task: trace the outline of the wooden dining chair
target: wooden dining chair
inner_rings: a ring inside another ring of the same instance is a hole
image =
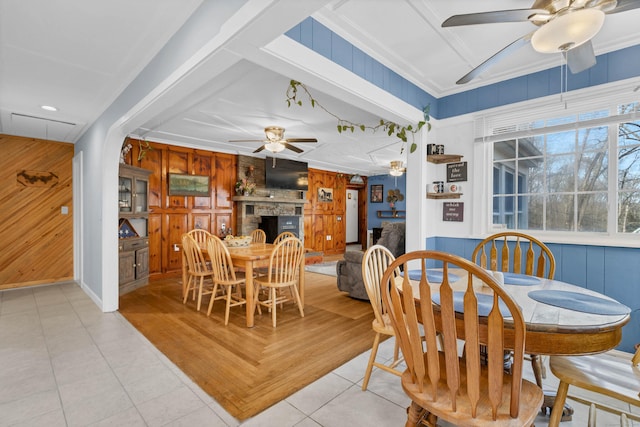
[[[273,327],[276,327],[276,309],[278,304],[282,304],[289,301],[293,301],[297,304],[301,317],[305,317],[298,289],[298,284],[301,262],[303,262],[304,248],[301,240],[294,237],[290,237],[279,242],[272,251],[269,258],[269,262],[266,274],[260,274],[254,278],[255,287],[255,302],[258,307],[263,306],[267,307],[271,311]],[[262,289],[266,290],[265,299],[258,298],[263,295],[260,291]],[[290,296],[283,292],[277,292],[286,289],[290,290]]]
[[[550,249],[541,241],[530,235],[513,231],[507,231],[494,234],[481,241],[475,248],[472,254],[472,261],[484,268],[495,271],[509,272],[553,279],[555,272],[555,259]],[[500,246],[500,251],[496,245]]]
[[[637,346],[635,354],[631,357],[626,353],[615,350],[600,354],[581,356],[551,356],[549,363],[551,371],[560,381],[550,418],[549,425],[553,427],[558,426],[562,416],[562,409],[568,395],[569,385],[610,397],[634,406],[640,411],[640,346]],[[596,404],[609,412],[620,414],[625,413],[609,406],[600,403]],[[569,398],[588,405],[593,403],[574,395]]]
[[[183,304],[186,303],[190,291],[193,292],[193,299],[197,296],[197,311],[199,311],[201,306],[202,297],[213,293],[213,271],[210,264],[204,256],[202,252],[201,247],[189,233],[185,233],[182,237],[182,246],[187,262],[187,282],[183,284]],[[205,279],[211,279],[211,286],[206,289],[204,285]]]
[[[208,306],[207,316],[211,315],[215,300],[225,300],[226,304],[225,311],[225,325],[228,324],[230,309],[231,307],[245,305],[247,300],[242,296],[242,286],[246,281],[244,273],[235,271],[231,257],[225,244],[216,236],[211,236],[207,241],[207,250],[213,270],[213,293]],[[218,293],[219,288],[222,288],[222,292]]]
[[[212,235],[209,231],[202,229],[192,229],[194,230],[190,230],[187,234],[189,234],[201,247],[205,247],[207,243],[207,239]]]
[[[251,232],[252,243],[266,243],[266,233],[261,229],[256,229]]]
[[[380,284],[383,302],[400,345],[407,368],[401,377],[402,387],[411,400],[406,426],[428,425],[434,427],[439,418],[459,426],[532,426],[543,401],[543,393],[539,386],[522,378],[525,337],[525,323],[520,309],[512,298],[490,273],[469,261],[457,256],[437,251],[416,251],[399,256],[385,271]],[[449,268],[464,272],[467,280],[463,290],[454,292],[449,277]],[[428,281],[427,264],[442,267],[442,284],[431,287]],[[507,374],[503,367],[503,353],[508,349],[514,352],[512,372]],[[419,264],[419,278],[405,274],[400,278],[395,278],[398,267],[407,272],[414,264]],[[467,345],[463,357],[459,355],[457,340],[465,339]],[[487,364],[483,363],[480,344],[487,346]],[[420,323],[424,330],[424,342],[421,336]]]
[[[285,231],[281,233],[274,239],[273,245],[277,244],[284,239],[294,237],[292,238],[297,238],[297,237],[294,233],[287,231]]]
[[[553,279],[555,272],[555,259],[552,252],[543,242],[532,236],[524,233],[512,231],[507,231],[494,234],[481,241],[475,248],[472,254],[472,261],[484,268],[489,270],[523,274]],[[546,377],[546,371],[540,355],[529,355],[537,384],[542,388],[542,379]]]
[[[382,299],[380,291],[380,283],[385,270],[395,259],[392,253],[385,247],[381,245],[374,245],[365,252],[362,263],[362,276],[366,291],[374,313],[374,319],[372,322],[372,329],[376,333],[373,343],[361,390],[366,391],[372,370],[374,366],[388,372],[398,376],[402,375],[401,371],[394,368],[404,360],[399,357],[399,342],[395,339],[394,348],[394,355],[392,360],[388,365],[382,362],[377,362],[376,358],[379,344],[382,336],[387,336],[396,337],[390,322],[389,317],[382,303]],[[399,270],[395,273],[399,274]]]

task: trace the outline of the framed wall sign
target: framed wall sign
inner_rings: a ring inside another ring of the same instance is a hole
[[[190,175],[169,173],[169,196],[193,196],[208,197],[210,196],[209,183],[209,176]]]
[[[459,162],[455,163],[450,163],[446,165],[447,171],[447,182],[456,182],[467,181],[467,162]]]
[[[381,184],[377,185],[371,185],[371,192],[370,199],[371,203],[382,203],[383,201],[383,186],[384,185]]]
[[[463,222],[464,204],[463,202],[444,202],[443,207],[443,221],[450,222]]]

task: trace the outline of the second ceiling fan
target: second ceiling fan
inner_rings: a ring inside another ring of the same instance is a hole
[[[536,51],[543,53],[562,53],[565,57],[568,66],[573,74],[586,70],[597,63],[591,39],[600,31],[605,19],[605,14],[612,14],[640,8],[640,0],[536,0],[530,9],[517,9],[454,15],[443,22],[441,27],[451,27],[468,25],[513,22],[530,22],[538,28],[511,43],[461,78],[455,83],[460,84],[467,83],[484,72],[493,65],[518,49],[530,43]]]
[[[266,139],[242,140],[231,140],[228,142],[261,142],[265,143],[253,152],[256,153],[266,150],[276,153],[288,149],[297,153],[301,153],[304,151],[290,143],[313,143],[317,142],[317,138],[284,138],[284,128],[276,126],[269,126],[264,129]]]

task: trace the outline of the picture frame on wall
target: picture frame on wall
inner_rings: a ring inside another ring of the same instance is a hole
[[[370,199],[371,203],[382,203],[383,201],[383,197],[384,193],[382,184],[377,184],[379,185],[371,185],[371,187],[370,192],[371,190]]]
[[[319,188],[318,189],[318,201],[321,202],[332,202],[333,200],[333,189],[331,188],[327,188],[321,187]]]
[[[187,196],[210,197],[210,183],[209,176],[193,175],[169,173],[168,181],[169,187],[169,196]]]

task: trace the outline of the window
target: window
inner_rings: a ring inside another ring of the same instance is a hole
[[[633,112],[638,110],[638,103],[618,106],[617,115],[610,117],[601,111],[570,117],[555,118],[547,121],[545,126],[530,125],[528,134],[493,142],[493,224],[510,229],[583,232],[640,233],[640,120],[623,120],[634,117]],[[617,224],[611,224],[614,217],[608,212],[617,211]]]

